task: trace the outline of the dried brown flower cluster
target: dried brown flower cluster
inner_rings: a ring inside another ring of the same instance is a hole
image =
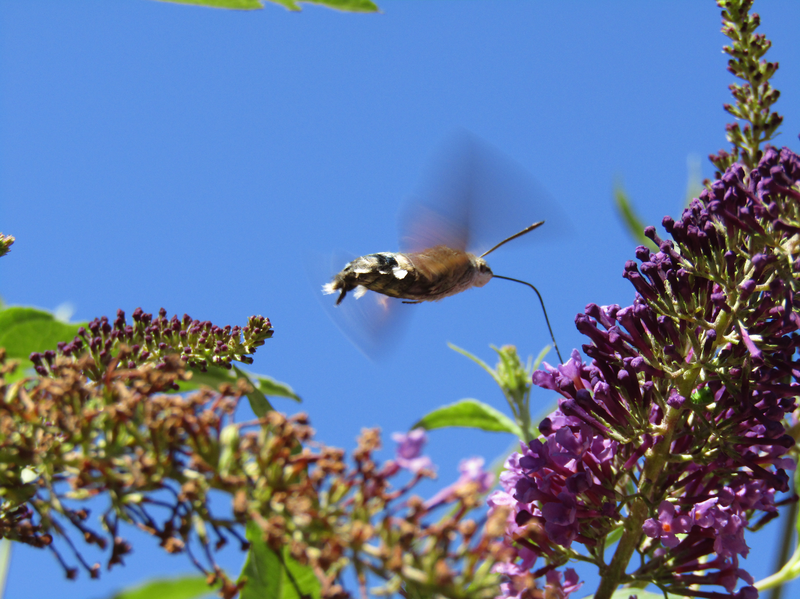
[[[76,531],[87,542],[109,552],[108,567],[118,564],[132,548],[122,537],[121,522],[130,521],[157,538],[167,552],[186,552],[224,597],[234,597],[244,582],[235,582],[215,563],[214,554],[232,536],[247,548],[241,529],[248,523],[257,524],[268,547],[285,552],[299,565],[313,569],[324,597],[347,597],[340,578],[346,567],[354,565],[362,591],[377,577],[391,589],[433,590],[445,597],[490,597],[497,594],[498,577],[490,569],[495,562],[509,557],[500,541],[507,514],[500,512],[482,526],[466,517],[484,501],[472,483],[457,486],[449,498],[450,512],[431,525],[425,522],[430,513],[423,500],[407,494],[427,472],[420,472],[404,488],[394,489],[389,482],[401,469],[391,460],[381,466],[372,459],[381,442],[377,431],[364,431],[349,467],[341,450],[311,443],[313,434],[304,414],[289,418],[274,411],[257,421],[238,423],[232,419],[238,402],[250,388],[245,382],[183,396],[168,393],[189,376],[177,354],[164,353],[156,364],[135,365],[124,349],[111,358],[100,358],[90,345],[90,353],[40,357],[39,364],[45,375],[6,385],[5,375],[13,370],[0,349],[0,455],[0,531],[5,538],[52,550],[71,578],[79,572],[60,554],[53,537],[61,537],[81,565],[95,578],[101,566],[87,564],[73,540]],[[95,530],[82,501],[99,495],[109,500]],[[219,490],[231,497],[231,509],[225,514],[212,514],[209,494]],[[126,329],[98,321],[95,338]]]

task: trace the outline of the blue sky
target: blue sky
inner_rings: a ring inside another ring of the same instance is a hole
[[[322,441],[351,449],[362,426],[379,426],[387,434],[406,429],[432,407],[473,396],[504,410],[500,394],[486,374],[445,345],[449,341],[495,363],[490,345],[515,344],[523,356],[536,355],[550,340],[531,291],[501,280],[435,304],[412,306],[405,336],[387,360],[370,362],[336,328],[318,303],[318,281],[308,284],[306,256],[398,250],[397,217],[401,205],[419,186],[442,144],[456,131],[468,130],[502,152],[539,182],[532,205],[563,218],[560,228],[498,251],[488,262],[496,273],[535,282],[544,296],[562,353],[585,342],[572,323],[587,303],[629,305],[634,293],[621,274],[635,247],[611,207],[614,181],[623,181],[646,222],[654,224],[682,210],[690,157],[699,158],[704,178],[714,173],[704,156],[725,146],[723,102],[730,102],[718,7],[712,2],[575,2],[381,1],[382,15],[349,15],[311,6],[298,15],[273,6],[257,12],[236,13],[138,0],[8,1],[0,6],[0,230],[18,237],[12,253],[0,262],[1,294],[5,303],[53,309],[68,302],[77,321],[141,307],[227,324],[244,324],[251,313],[270,317],[276,336],[258,351],[252,370],[290,383],[301,396]],[[99,581],[68,582],[50,554],[15,547],[6,598],[95,598],[145,577],[193,571],[185,557],[166,556],[153,541],[131,531],[136,553]],[[786,116],[778,144],[800,150],[800,49],[796,35],[800,4],[786,0],[756,2],[764,33],[775,43],[767,58],[782,63],[774,82],[784,95],[775,108]],[[459,459],[479,454],[491,460],[508,449],[511,438],[455,429],[432,433],[429,447],[443,484],[453,480]],[[766,573],[775,539],[765,532],[744,566],[758,578]],[[243,556],[229,549],[220,561],[236,571]],[[536,390],[533,401],[545,409],[552,397]],[[530,223],[526,220],[508,223],[512,232]],[[294,412],[297,406],[277,400],[278,408]]]

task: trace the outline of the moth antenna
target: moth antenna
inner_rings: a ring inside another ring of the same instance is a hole
[[[541,294],[535,286],[527,282],[517,279],[494,274],[492,278],[497,278],[512,281],[526,285],[533,289],[539,299],[554,348],[558,356],[560,363],[564,363],[555,339]],[[527,229],[506,240],[506,242],[542,224],[543,221],[533,225]]]
[[[508,242],[526,234],[544,224],[545,221],[540,221],[531,225],[517,233],[509,237],[497,244],[493,247],[487,251],[480,255],[480,259],[484,257]]]

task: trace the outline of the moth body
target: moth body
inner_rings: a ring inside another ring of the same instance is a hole
[[[357,299],[369,290],[412,303],[435,301],[461,292],[472,287],[482,287],[493,277],[492,272],[485,260],[465,251],[453,249],[444,245],[437,246],[418,252],[401,253],[385,252],[362,256],[350,262],[334,277],[333,281],[323,286],[323,292],[327,294],[339,293],[336,304],[340,303],[350,290]]]

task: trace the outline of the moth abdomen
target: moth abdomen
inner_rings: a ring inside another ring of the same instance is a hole
[[[355,290],[356,299],[364,294],[367,289],[393,297],[404,297],[403,293],[406,287],[404,281],[411,284],[413,278],[414,266],[404,254],[390,252],[381,252],[362,256],[348,263],[334,278],[332,282],[323,286],[323,293],[330,294],[340,291],[336,302],[337,306],[341,302],[349,291]]]

